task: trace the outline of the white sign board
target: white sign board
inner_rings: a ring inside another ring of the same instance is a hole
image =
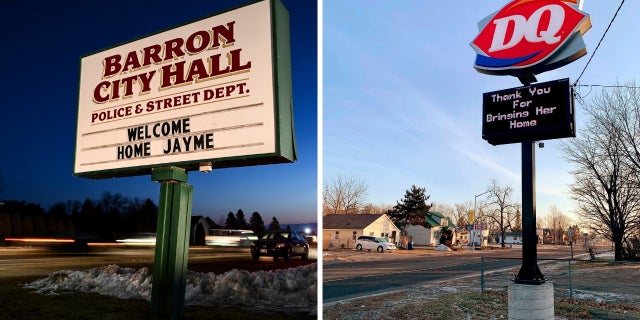
[[[74,171],[76,175],[95,178],[147,174],[154,167],[174,165],[191,170],[197,168],[199,163],[212,162],[214,168],[295,161],[292,115],[288,13],[279,1],[268,0],[255,3],[83,57],[81,61],[81,69]]]

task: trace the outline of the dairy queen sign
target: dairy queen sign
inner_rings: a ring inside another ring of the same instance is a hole
[[[585,55],[586,49],[582,36],[591,26],[589,15],[581,11],[576,0],[515,0],[479,22],[479,33],[471,43],[476,53],[474,68],[479,72],[491,75],[509,75],[518,77],[524,86],[485,93],[483,99],[483,139],[494,145],[534,140],[538,141],[575,136],[575,121],[572,92],[567,79],[535,84],[537,74],[563,66]]]
[[[524,86],[485,93],[483,97],[483,139],[494,145],[522,142],[522,267],[514,279],[515,285],[542,285],[547,281],[537,265],[537,249],[535,195],[535,141],[575,136],[575,122],[572,92],[568,78],[536,84],[536,75],[565,65],[585,55],[587,50],[582,36],[591,26],[590,16],[580,10],[579,0],[515,0],[478,22],[479,32],[471,44],[476,53],[474,67],[478,72],[491,75],[510,75],[518,78]],[[545,285],[537,290],[509,285],[509,319],[516,315],[539,319],[553,319],[553,285]]]
[[[577,0],[571,1],[549,0],[514,0],[500,10],[480,21],[478,25],[480,30],[478,35],[471,44],[477,54],[474,67],[478,72],[495,75],[510,75],[519,77],[537,74],[563,66],[585,55],[587,50],[581,36],[591,27],[590,16],[578,9]]]

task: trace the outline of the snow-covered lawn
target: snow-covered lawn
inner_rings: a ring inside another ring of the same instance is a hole
[[[317,263],[284,270],[250,272],[242,270],[234,270],[221,274],[188,272],[186,284],[185,303],[189,305],[219,305],[279,310],[315,310],[317,305]],[[126,299],[151,299],[152,274],[148,268],[137,269],[120,267],[115,264],[82,271],[61,270],[53,273],[45,278],[24,284],[24,287],[42,294],[56,294],[77,291],[95,293]]]

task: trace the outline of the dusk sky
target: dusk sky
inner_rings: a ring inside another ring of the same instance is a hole
[[[505,0],[471,1],[415,1],[379,2],[361,1],[323,1],[323,183],[333,181],[337,175],[361,177],[368,186],[367,201],[374,204],[395,204],[413,184],[426,188],[431,202],[452,205],[474,200],[474,196],[484,192],[494,178],[500,185],[512,185],[514,189],[513,199],[521,203],[521,144],[493,146],[482,139],[482,93],[521,86],[519,80],[510,76],[495,76],[480,74],[473,68],[475,53],[469,43],[479,34],[477,23],[510,2]],[[640,68],[638,32],[640,28],[640,1],[626,1],[580,80],[580,85],[612,85],[638,80]],[[544,141],[544,149],[536,148],[537,216],[545,216],[553,204],[565,215],[572,216],[573,204],[567,192],[573,178],[569,172],[573,167],[564,159],[560,139]],[[537,76],[539,82],[568,78],[573,84],[583,71],[621,1],[585,0],[583,10],[591,16],[592,27],[584,36],[588,55],[564,67]],[[603,89],[599,87],[578,86],[578,94],[587,101]],[[576,101],[576,122],[579,136],[584,114],[580,101]]]
[[[45,1],[31,2],[13,1],[4,2],[0,11],[2,28],[0,32],[3,43],[0,55],[3,67],[0,137],[3,141],[0,156],[0,201],[13,200],[39,204],[46,210],[53,204],[70,200],[98,199],[105,192],[117,193],[130,198],[149,198],[158,204],[160,187],[149,175],[111,179],[95,180],[73,176],[74,156],[81,57],[222,12],[252,2],[244,0],[206,1],[170,1],[134,2],[117,0],[109,2]],[[193,215],[205,215],[217,222],[228,213],[242,209],[247,217],[257,210],[268,224],[274,216],[283,224],[317,222],[317,122],[317,2],[282,0],[290,15],[294,118],[298,161],[293,163],[221,169],[209,173],[189,172],[189,184],[194,185],[193,202]]]
[[[282,0],[290,12],[295,130],[298,158],[296,163],[214,170],[210,173],[190,172],[188,182],[194,186],[193,215],[207,215],[217,221],[231,211],[260,212],[266,222],[274,216],[284,223],[304,223],[317,220],[318,151],[317,60],[322,60],[322,117],[321,178],[328,183],[339,174],[364,178],[369,187],[367,201],[376,204],[395,204],[413,184],[426,188],[431,201],[450,205],[474,200],[474,195],[484,192],[492,180],[513,186],[515,199],[520,202],[520,144],[493,146],[481,139],[482,93],[520,86],[514,77],[482,75],[473,69],[475,53],[469,44],[478,33],[477,23],[507,3],[501,0],[452,2],[430,1],[371,2],[367,1],[322,1],[322,56],[318,58],[316,1]],[[99,180],[73,177],[80,57],[196,20],[251,1],[201,1],[133,3],[119,0],[110,2],[27,2],[11,1],[3,3],[1,11],[3,48],[0,54],[3,63],[1,120],[0,199],[37,203],[46,209],[58,201],[96,199],[104,192],[119,193],[127,197],[149,198],[158,202],[159,185],[146,176]],[[640,2],[626,2],[581,78],[577,93],[587,101],[603,88],[589,85],[612,85],[637,80],[640,45],[634,38],[639,25]],[[537,206],[540,217],[554,204],[565,214],[572,214],[573,205],[567,193],[571,167],[560,150],[561,140],[547,140],[544,149],[536,149]],[[572,84],[581,74],[618,7],[619,1],[585,0],[583,10],[591,15],[592,27],[584,36],[588,54],[565,67],[538,75],[539,82],[568,78]],[[578,135],[584,116],[581,101],[576,101]]]

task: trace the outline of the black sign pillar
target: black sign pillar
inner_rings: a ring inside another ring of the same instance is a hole
[[[518,142],[522,144],[522,217],[523,237],[522,256],[523,264],[515,279],[515,283],[526,284],[542,284],[546,281],[537,264],[537,245],[535,195],[535,141],[570,137],[575,137],[575,119],[573,107],[573,98],[568,78],[541,83],[531,84],[536,78],[530,74],[519,78],[523,83],[522,87],[512,88],[483,94],[483,138],[493,145],[507,144]]]
[[[522,141],[522,225],[523,229],[522,264],[521,268],[515,279],[515,283],[526,284],[541,284],[546,281],[540,270],[537,263],[537,244],[536,221],[535,174],[535,141],[530,140]]]
[[[521,142],[528,140],[536,141],[570,137],[575,137],[575,120],[572,96],[568,78],[541,83],[530,84],[520,87],[485,93],[483,95],[483,118],[482,137],[493,145],[507,144]]]

